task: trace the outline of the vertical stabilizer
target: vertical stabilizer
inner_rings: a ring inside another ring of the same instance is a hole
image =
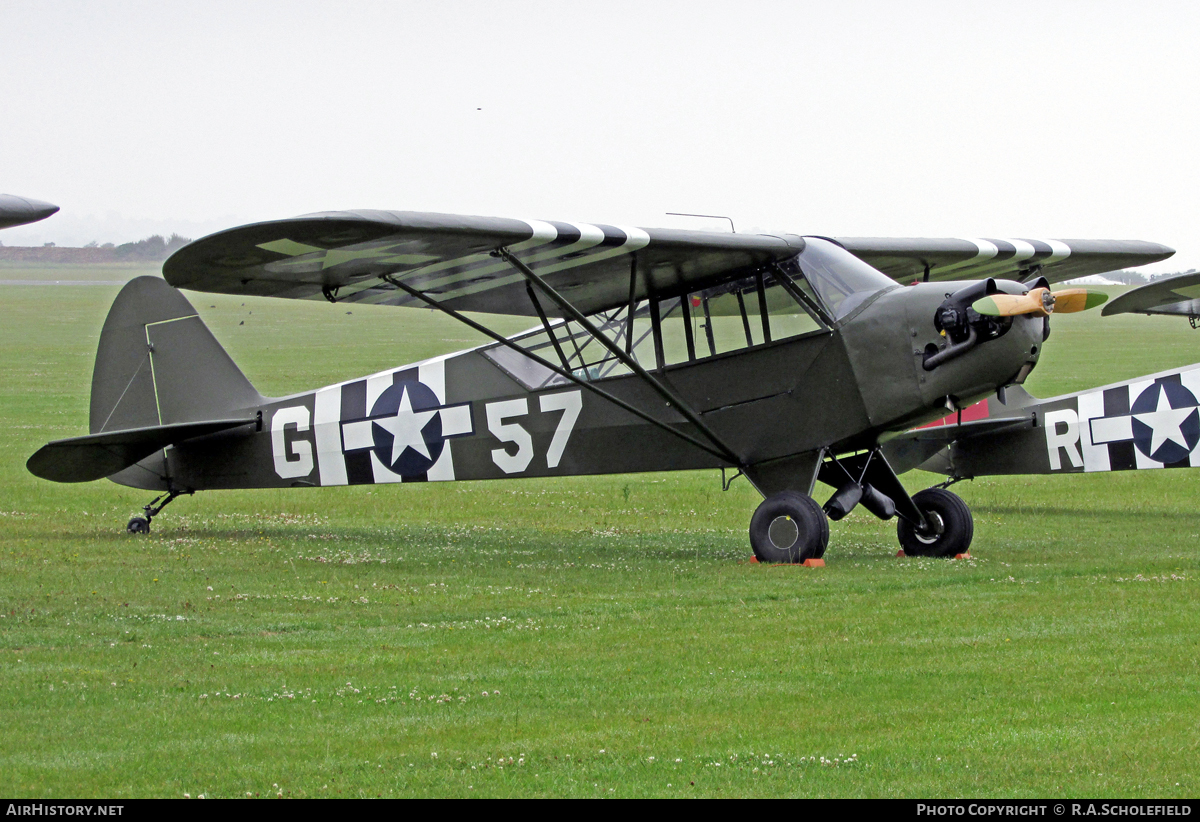
[[[264,401],[200,319],[196,311],[182,293],[157,277],[134,278],[120,291],[109,312],[100,337],[92,384],[89,430],[93,434],[154,426],[224,419],[236,411],[260,405]]]

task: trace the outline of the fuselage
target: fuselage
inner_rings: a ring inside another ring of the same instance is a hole
[[[717,316],[696,322],[690,352],[672,363],[669,342],[653,357],[651,374],[683,400],[739,460],[724,459],[633,414],[585,386],[575,384],[501,344],[486,345],[237,410],[258,424],[169,447],[157,472],[179,488],[196,489],[345,485],[655,471],[753,465],[822,449],[836,454],[875,446],[882,436],[946,414],[947,403],[965,405],[1009,382],[1037,362],[1043,335],[1043,320],[1018,316],[1004,334],[928,371],[922,365],[930,349],[947,345],[933,319],[946,295],[967,282],[889,286],[867,296],[828,325],[771,341],[745,333],[746,344],[726,351],[704,350],[707,330],[725,333]],[[633,373],[610,374],[594,366],[578,369],[585,382],[630,405],[648,411],[661,423],[703,441],[705,435]],[[166,486],[150,472],[130,470],[113,479],[145,489]]]

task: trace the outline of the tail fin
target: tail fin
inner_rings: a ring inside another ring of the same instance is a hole
[[[122,289],[113,303],[101,333],[92,382],[89,431],[94,434],[148,427],[227,419],[265,402],[207,328],[187,298],[160,278],[147,276],[134,279]]]
[[[26,465],[34,475],[60,482],[84,482],[107,476],[118,483],[146,489],[169,490],[171,485],[163,448],[186,440],[260,423],[255,409],[265,402],[209,331],[185,297],[159,277],[146,277],[131,280],[119,293],[103,326],[93,375],[89,426],[91,435],[48,443],[30,458]]]

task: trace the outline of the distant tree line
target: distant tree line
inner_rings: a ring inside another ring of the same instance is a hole
[[[156,234],[138,241],[116,245],[110,242],[101,244],[94,240],[86,244],[83,248],[111,250],[117,260],[148,261],[164,261],[172,252],[193,241],[174,232],[168,239]],[[42,246],[49,248],[56,247],[56,243],[50,242]]]
[[[59,247],[52,241],[37,247],[5,247],[0,241],[0,259],[32,261],[41,260],[68,263],[136,262],[162,262],[172,253],[193,240],[173,233],[168,239],[160,235],[153,235],[139,241],[121,244],[90,242],[81,248],[71,247]]]
[[[165,260],[170,254],[193,240],[174,233],[167,238],[157,234],[135,242],[121,244],[115,247],[114,252],[117,259],[135,261],[158,261]],[[104,244],[103,248],[111,248],[113,244]]]
[[[1127,285],[1142,285],[1154,280],[1186,273],[1190,273],[1194,270],[1174,272],[1148,273],[1133,269],[1131,270],[1120,270],[1106,273],[1101,276],[1113,281]]]

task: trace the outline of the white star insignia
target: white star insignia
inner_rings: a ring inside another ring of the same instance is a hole
[[[1171,408],[1165,390],[1160,390],[1157,407],[1155,411],[1132,415],[1135,419],[1149,426],[1153,432],[1149,452],[1153,454],[1168,441],[1177,443],[1186,451],[1190,450],[1181,429],[1181,424],[1196,410],[1194,406],[1177,409]]]
[[[373,422],[392,434],[393,441],[390,465],[394,465],[407,448],[412,448],[427,459],[432,458],[422,435],[423,430],[433,416],[438,413],[437,409],[417,412],[413,410],[407,389],[405,388],[395,417],[374,418]]]

